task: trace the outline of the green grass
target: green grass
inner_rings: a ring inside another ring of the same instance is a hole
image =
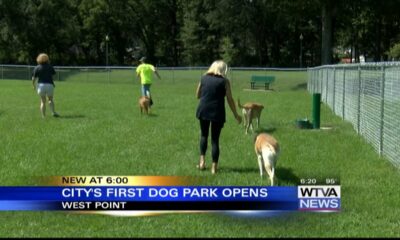
[[[161,71],[162,80],[156,80],[152,88],[155,103],[152,117],[141,116],[137,105],[140,89],[139,82],[129,79],[134,74],[124,71],[119,80],[117,72],[113,72],[112,84],[107,83],[102,73],[97,77],[88,78],[81,74],[71,75],[69,80],[57,82],[55,96],[56,110],[64,117],[40,119],[39,98],[33,91],[29,81],[2,80],[0,86],[0,184],[4,186],[13,185],[26,185],[31,176],[90,175],[128,175],[199,176],[209,185],[259,185],[260,181],[256,157],[253,148],[252,135],[245,135],[243,126],[238,126],[227,106],[227,122],[222,131],[221,140],[220,170],[216,176],[211,176],[210,170],[199,172],[195,167],[198,161],[199,126],[195,116],[197,101],[194,91],[202,71]],[[264,72],[276,75],[276,82],[271,85],[277,91],[265,92],[254,92],[242,90],[249,87],[250,76],[255,73],[238,71],[229,73],[233,83],[233,98],[240,97],[241,101],[258,101],[265,105],[261,120],[261,127],[272,132],[281,144],[282,151],[277,167],[278,184],[284,186],[296,186],[300,177],[340,177],[342,189],[342,211],[338,213],[295,213],[279,217],[258,219],[244,219],[212,214],[177,214],[147,217],[113,217],[97,215],[83,215],[54,212],[0,212],[0,237],[235,237],[400,237],[400,224],[399,191],[400,173],[385,159],[380,158],[370,145],[355,133],[350,123],[344,122],[323,105],[321,119],[322,126],[333,126],[332,130],[321,131],[296,129],[294,123],[297,118],[311,117],[311,96],[305,91],[306,73],[296,72]],[[206,158],[210,167],[210,150]]]

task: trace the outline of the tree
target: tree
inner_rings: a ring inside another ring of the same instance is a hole
[[[235,48],[232,42],[229,37],[223,37],[221,41],[221,47],[220,45],[221,50],[222,58],[228,65],[236,65],[235,59],[236,60],[237,58],[238,53],[239,55],[239,50]]]
[[[184,63],[191,65],[207,65],[219,57],[219,47],[221,34],[217,25],[214,24],[213,17],[214,12],[211,10],[215,9],[215,2],[204,0],[200,0],[198,1],[186,1],[182,8],[184,13],[183,18],[183,24],[181,34],[181,39],[183,46]]]
[[[394,60],[399,60],[400,58],[400,43],[398,43],[394,45],[390,50],[388,55]]]
[[[52,62],[56,64],[62,62],[66,63],[70,62],[70,48],[78,30],[73,16],[75,1],[70,0],[68,1],[46,0],[38,1],[15,1],[5,0],[0,2],[0,9],[2,17],[0,28],[3,34],[0,43],[2,51],[0,51],[0,58],[2,62],[31,64],[35,63],[36,56],[41,52],[45,52],[49,54]]]
[[[34,64],[38,53],[45,52],[50,55],[52,63],[62,65],[104,65],[106,61],[106,45],[109,45],[109,62],[113,65],[122,65],[131,64],[133,60],[145,55],[153,64],[170,66],[187,65],[207,65],[216,59],[221,58],[236,66],[260,66],[299,67],[300,57],[305,66],[333,63],[332,49],[352,49],[352,56],[358,61],[359,54],[376,61],[387,60],[390,47],[399,42],[400,30],[400,1],[396,0],[377,1],[373,0],[336,1],[332,0],[304,0],[300,1],[284,0],[221,0],[217,1],[201,0],[194,1],[186,0],[62,0],[0,0],[0,63],[11,63]],[[303,41],[299,39],[300,34],[304,37]],[[106,34],[110,39],[106,44]]]
[[[21,44],[25,40],[29,40],[21,33],[26,33],[26,31],[22,32],[21,31],[24,27],[27,28],[26,23],[29,23],[28,18],[24,13],[22,9],[25,9],[26,2],[21,1],[4,0],[0,2],[0,14],[1,18],[0,25],[0,29],[1,33],[0,38],[0,61],[3,63],[12,63],[19,62],[28,63],[28,52],[26,51],[26,47]]]
[[[321,0],[321,8],[322,14],[321,12],[322,20],[322,28],[321,32],[322,36],[321,61],[322,66],[323,65],[332,63],[332,59],[333,39],[333,22],[335,7],[336,6],[334,0]]]

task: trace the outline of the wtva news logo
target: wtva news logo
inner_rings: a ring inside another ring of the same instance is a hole
[[[340,211],[341,205],[341,193],[339,185],[320,185],[322,186],[314,185],[310,185],[306,186],[298,186],[299,210],[304,211],[319,211],[323,212],[328,211]]]

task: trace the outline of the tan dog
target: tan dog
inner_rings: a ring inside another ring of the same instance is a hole
[[[150,112],[150,98],[146,96],[143,96],[139,98],[139,105],[141,114],[143,114],[143,110],[147,116]]]
[[[265,133],[261,133],[256,137],[255,144],[255,150],[258,160],[261,179],[263,176],[263,168],[268,174],[271,182],[271,186],[275,185],[274,184],[275,172],[275,167],[280,150],[279,145],[276,139],[270,135]]]
[[[252,122],[254,118],[257,122],[257,128],[259,128],[260,119],[261,113],[264,107],[263,105],[258,103],[250,102],[247,103],[242,106],[240,103],[240,101],[238,98],[238,107],[242,109],[243,118],[243,122],[246,130],[245,131],[246,135],[248,132],[248,130],[251,126],[251,130],[254,131]]]

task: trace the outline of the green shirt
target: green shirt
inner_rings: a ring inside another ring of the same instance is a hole
[[[142,64],[140,64],[136,69],[136,73],[140,75],[141,83],[142,84],[150,84],[152,83],[153,73],[155,71],[155,67],[153,65],[144,63]]]

